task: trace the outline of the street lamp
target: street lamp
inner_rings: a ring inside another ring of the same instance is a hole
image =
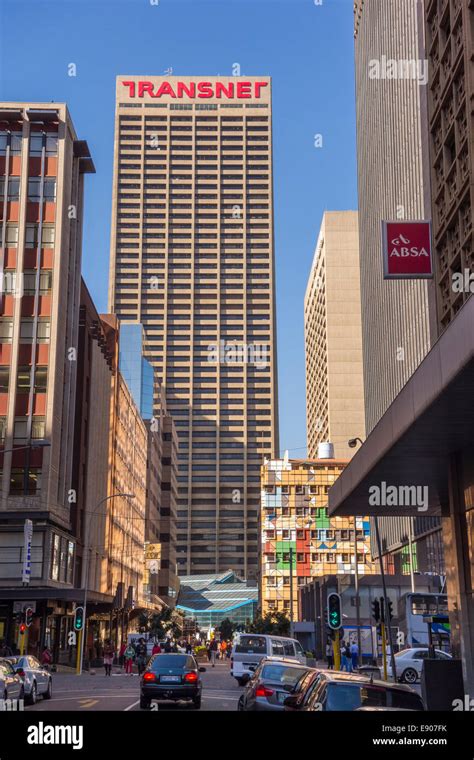
[[[84,650],[84,646],[86,619],[87,591],[88,591],[90,550],[89,542],[90,524],[92,518],[96,515],[99,508],[102,504],[111,499],[116,497],[135,498],[135,493],[130,493],[118,492],[105,497],[99,501],[92,512],[89,519],[86,523],[85,550],[84,554],[85,558],[84,588],[83,607],[83,626],[80,632],[81,640],[79,648],[79,662],[77,666],[77,674],[81,675],[82,671]]]
[[[378,518],[375,514],[373,517],[376,537],[377,549],[379,557],[379,561],[382,584],[385,610],[389,609],[386,587],[381,544],[378,521]],[[394,655],[394,650],[392,638],[392,630],[390,617],[389,613],[387,624],[391,658],[392,673],[395,683],[397,682],[396,663]],[[359,441],[362,446],[363,444],[362,439],[358,437],[348,440],[348,446],[354,449]],[[357,611],[359,611],[359,599],[357,599]],[[357,549],[356,551],[356,571],[357,569]],[[362,653],[359,645],[359,653],[362,658]],[[359,614],[358,616],[358,631],[359,629]]]

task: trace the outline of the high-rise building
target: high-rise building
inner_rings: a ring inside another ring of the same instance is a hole
[[[348,459],[353,452],[348,445],[348,439],[365,436],[360,290],[358,217],[355,211],[324,212],[305,297],[306,404],[308,457],[317,458],[319,442],[333,442],[336,459]]]
[[[262,614],[281,611],[289,615],[293,601],[293,620],[298,620],[298,589],[318,577],[329,575],[341,575],[355,573],[356,551],[358,575],[374,573],[374,566],[370,552],[370,526],[367,518],[338,517],[329,519],[327,509],[328,491],[347,464],[347,460],[326,459],[302,460],[292,460],[286,458],[268,461],[262,466],[261,563],[260,581]]]
[[[383,220],[405,219],[410,220],[431,219],[430,200],[427,116],[427,71],[421,66],[425,59],[423,4],[412,0],[356,0],[354,5],[359,219],[362,326],[366,428],[370,432],[429,350],[437,335],[433,282],[426,280],[383,280],[383,268],[381,226]]]
[[[230,568],[248,578],[256,578],[258,558],[258,522],[262,455],[273,456],[278,448],[278,430],[273,235],[271,82],[268,77],[158,77],[118,76],[116,87],[115,149],[109,307],[123,321],[141,322],[146,333],[146,354],[166,392],[167,409],[175,421],[179,444],[177,531],[177,562],[181,574],[217,573]]]
[[[79,139],[65,103],[0,103],[0,436],[2,477],[0,507],[0,636],[6,636],[13,642],[18,640],[18,629],[12,616],[14,601],[21,606],[21,599],[34,600],[35,618],[29,634],[31,646],[39,647],[47,629],[51,631],[58,622],[56,611],[70,609],[73,603],[77,537],[71,530],[73,496],[72,475],[74,447],[74,414],[76,383],[76,353],[79,322],[84,175],[95,171],[87,143]],[[24,530],[27,519],[32,523],[25,537]],[[31,561],[27,561],[29,544],[31,549]]]
[[[370,433],[426,355],[437,337],[435,284],[429,280],[383,280],[381,222],[397,219],[418,220],[431,218],[428,118],[428,76],[423,3],[412,0],[392,0],[382,3],[377,0],[356,0],[354,8],[359,216],[359,223],[363,358],[366,432]],[[413,540],[413,565],[439,572],[444,565],[439,540],[434,534],[440,529],[439,519],[419,517],[416,521],[410,518],[381,518],[379,524],[387,572],[401,572],[407,563],[405,553]],[[377,546],[373,545],[374,556],[378,556]]]

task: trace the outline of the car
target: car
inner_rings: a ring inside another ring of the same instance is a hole
[[[428,647],[415,647],[403,650],[395,654],[397,678],[401,683],[414,684],[420,679],[424,660],[430,658],[430,651]],[[452,659],[451,655],[439,649],[435,649],[435,659]],[[392,675],[391,663],[389,659],[387,666],[387,674],[391,679]]]
[[[3,706],[7,700],[24,700],[24,685],[22,677],[16,673],[11,662],[6,658],[0,658],[0,699],[3,702]],[[7,709],[4,705],[2,709]]]
[[[161,653],[151,657],[141,677],[140,686],[140,709],[149,709],[153,700],[179,701],[184,700],[190,701],[196,710],[201,708],[202,684],[200,673],[205,672],[206,668],[198,666],[197,662],[192,655],[173,653]]]
[[[305,701],[311,693],[313,686],[321,671],[310,667],[301,677],[292,690],[291,694],[292,700],[285,700],[284,707],[284,711],[296,711],[301,709]]]
[[[252,666],[257,666],[264,657],[276,656],[282,659],[290,659],[306,666],[306,656],[299,641],[288,637],[275,636],[264,634],[239,633],[234,636],[231,657],[231,674],[240,686],[244,685],[252,674]]]
[[[39,695],[47,700],[52,698],[52,677],[50,672],[42,666],[34,656],[28,655],[7,657],[14,669],[23,678],[25,701],[29,704],[35,704]]]
[[[293,660],[277,657],[264,657],[256,667],[253,675],[248,679],[243,694],[239,697],[238,711],[283,711],[283,704],[285,699],[299,681],[303,675],[310,671],[309,667],[299,664]]]
[[[285,700],[284,705],[285,710],[316,711],[354,711],[362,707],[376,707],[414,710],[421,711],[425,710],[422,698],[411,687],[353,674],[337,671],[321,671],[315,679],[309,684],[304,698],[296,694],[289,695]]]

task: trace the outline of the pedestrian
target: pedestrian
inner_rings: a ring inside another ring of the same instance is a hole
[[[211,660],[211,644],[208,640],[206,643],[206,649],[209,663]]]
[[[147,646],[144,638],[142,636],[139,640],[135,648],[138,673],[139,676],[145,670],[147,658]]]
[[[124,652],[125,672],[130,675],[133,675],[133,663],[136,656],[135,650],[131,643],[129,643]]]
[[[340,643],[340,651],[341,667],[341,671],[343,671],[347,669],[347,661],[345,651],[346,653],[346,645],[344,640],[343,639]]]
[[[106,676],[111,676],[111,672],[114,658],[115,654],[115,649],[112,644],[110,639],[106,639],[103,654],[105,673]]]
[[[159,642],[155,642],[152,649],[152,655],[160,654],[162,650],[160,645]]]
[[[218,643],[216,639],[214,638],[211,642],[210,647],[210,651],[211,657],[212,667],[215,667],[216,660],[218,653]]]
[[[119,652],[119,665],[122,669],[124,666],[124,655],[126,648],[126,644],[123,642],[120,647]]]
[[[359,650],[358,645],[354,640],[351,645],[350,650],[352,665],[352,669],[355,670],[359,667],[358,666]]]
[[[186,654],[192,654],[193,650],[193,648],[191,642],[187,642],[185,650]]]
[[[334,668],[334,658],[332,642],[328,640],[326,644],[326,648],[325,652],[327,661],[327,666],[329,670],[333,670]]]
[[[12,649],[10,647],[4,639],[0,642],[0,656],[3,657],[8,657],[13,655]]]
[[[220,652],[221,650],[221,659],[225,659],[226,658],[227,644],[227,643],[224,639],[221,643]]]
[[[172,651],[172,645],[170,639],[167,639],[164,646],[164,652],[167,653],[171,653]]]
[[[40,660],[41,664],[44,668],[49,669],[50,666],[52,662],[52,655],[51,651],[48,646],[45,646],[42,652]]]
[[[349,643],[350,642],[345,642],[344,646],[345,668],[347,672],[352,672],[352,668],[351,649]]]

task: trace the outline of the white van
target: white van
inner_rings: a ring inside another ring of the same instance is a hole
[[[247,676],[251,674],[250,666],[256,666],[265,656],[279,656],[286,659],[291,659],[302,664],[306,664],[306,657],[301,645],[296,639],[262,634],[240,633],[235,635],[232,648],[231,661],[231,675],[236,678],[239,685],[243,685]]]

